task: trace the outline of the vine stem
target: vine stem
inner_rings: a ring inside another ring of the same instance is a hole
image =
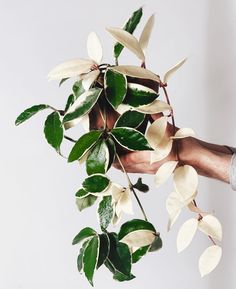
[[[145,221],[148,221],[148,219],[144,209],[135,191],[133,187],[133,185],[128,174],[125,169],[118,154],[116,152],[116,157],[122,169],[126,176],[128,183],[129,187],[133,193],[140,208],[144,217]]]

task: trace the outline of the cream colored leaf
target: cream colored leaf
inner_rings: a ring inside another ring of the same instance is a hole
[[[92,66],[95,64],[94,61],[85,59],[72,59],[74,60],[70,60],[58,65],[53,69],[49,72],[48,76],[49,80],[56,79],[60,79],[73,77],[78,76],[81,74],[89,72]]]
[[[79,123],[81,123],[84,129],[84,130],[88,132],[89,130],[89,118],[88,114],[82,116],[67,122],[64,124],[64,128],[67,130],[75,126]]]
[[[129,233],[119,241],[126,244],[130,247],[141,247],[149,245],[154,241],[155,237],[155,235],[153,231],[147,230],[136,230],[138,231],[133,231]]]
[[[174,185],[176,190],[181,196],[184,200],[185,204],[188,205],[193,199],[197,190],[198,182],[198,175],[196,171],[192,166],[188,165],[184,165],[176,169],[174,173]]]
[[[139,39],[139,43],[144,53],[145,53],[146,50],[148,45],[152,30],[154,25],[155,19],[155,15],[153,14],[148,20],[144,27],[144,28]]]
[[[168,197],[166,201],[166,208],[169,216],[169,220],[167,228],[168,232],[172,226],[175,222],[180,214],[181,211],[184,206],[185,206],[181,197],[178,193],[174,191]]]
[[[119,201],[121,195],[125,190],[126,189],[122,186],[114,182],[112,182],[111,185],[110,189],[112,193],[112,203],[115,203]]]
[[[190,128],[182,128],[180,129],[176,132],[174,136],[170,137],[173,139],[180,139],[188,137],[193,137],[195,136],[195,132]]]
[[[163,116],[153,122],[148,128],[145,136],[152,148],[156,150],[157,148],[158,150],[158,146],[161,142],[165,134],[167,126],[167,117],[165,116]]]
[[[159,113],[163,113],[167,111],[171,111],[172,110],[171,106],[167,104],[167,103],[160,100],[154,100],[153,102],[147,105],[140,106],[137,108],[134,109],[142,113],[149,114]]]
[[[155,81],[159,83],[160,81],[160,80],[159,76],[155,74],[149,70],[146,69],[138,66],[133,66],[119,65],[121,66],[116,66],[112,67],[112,69],[120,73],[122,73],[131,77],[134,77],[148,79]]]
[[[121,192],[120,197],[117,203],[116,208],[116,212],[119,217],[120,212],[123,211],[124,213],[132,215],[133,213],[133,207],[132,202],[131,193],[129,188],[126,188],[125,190]]]
[[[222,240],[222,228],[221,224],[217,218],[209,214],[209,215],[204,216],[199,222],[198,229],[207,235],[211,236],[211,237],[220,241]]]
[[[166,72],[164,76],[163,82],[166,83],[167,83],[173,74],[186,62],[187,58],[184,58],[183,60],[178,63],[173,67]]]
[[[98,64],[100,64],[102,60],[103,55],[103,51],[102,47],[101,42],[96,33],[95,32],[91,32],[88,36],[87,43],[87,51],[90,58]]]
[[[190,218],[192,219],[187,220],[181,227],[178,233],[177,238],[177,252],[179,253],[185,249],[189,246],[197,230],[198,226],[198,220],[194,218]]]
[[[83,157],[79,159],[79,164],[81,165],[86,161],[88,156],[90,152],[91,151],[88,151],[82,156]]]
[[[167,162],[166,162],[160,166],[155,175],[154,181],[157,188],[166,181],[168,180],[168,179],[171,175],[175,169],[178,163],[178,161],[169,161]]]
[[[113,226],[115,226],[119,224],[123,216],[123,212],[121,212],[119,216],[117,216],[115,208],[115,206],[114,204],[113,211],[113,215],[112,222]]]
[[[132,107],[128,105],[124,104],[120,104],[116,109],[116,111],[120,114],[122,114],[127,111],[132,110]]]
[[[155,162],[160,161],[164,159],[168,156],[171,151],[173,142],[173,140],[169,139],[166,135],[158,145],[158,147],[155,151],[151,151],[150,165],[151,164]]]
[[[140,84],[134,83],[128,83],[128,88],[135,89],[142,91],[144,91],[150,93],[157,94],[157,92],[150,88],[146,86]]]
[[[127,48],[135,54],[139,59],[143,61],[145,60],[145,56],[143,52],[137,39],[130,33],[120,28],[110,27],[105,29],[111,34],[114,39]]]
[[[202,254],[199,259],[199,269],[201,276],[202,277],[203,277],[213,271],[219,263],[222,256],[222,249],[221,247],[217,245],[213,245],[213,246],[208,247]]]
[[[98,69],[96,69],[86,74],[81,76],[82,82],[82,84],[85,90],[89,90],[92,85],[97,79],[100,73],[100,70]]]

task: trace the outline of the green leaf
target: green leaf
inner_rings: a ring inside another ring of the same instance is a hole
[[[129,111],[124,112],[117,120],[115,126],[116,127],[126,127],[135,128],[139,127],[144,120],[145,118],[145,114],[135,111],[127,110]]]
[[[17,118],[15,122],[15,125],[18,125],[22,123],[30,118],[38,112],[47,108],[49,108],[49,106],[45,104],[38,104],[40,105],[35,105],[29,108],[28,108],[21,113]]]
[[[112,128],[111,132],[116,141],[121,145],[129,150],[136,151],[149,150],[153,150],[148,143],[144,135],[140,132],[132,128],[120,127],[116,128]]]
[[[149,249],[149,252],[153,252],[158,250],[161,249],[163,244],[162,245],[162,240],[159,235],[158,233],[155,239],[151,245]]]
[[[94,174],[97,173],[102,173],[102,174],[106,173],[109,162],[109,151],[105,140],[104,139],[100,139],[95,145],[89,153],[89,154],[86,161],[86,170],[88,175]]]
[[[113,272],[117,272],[117,271],[127,276],[130,276],[131,272],[131,255],[129,249],[127,245],[118,241],[117,235],[114,233],[109,233],[108,236],[109,236],[110,244],[110,250],[109,255],[107,259],[112,266],[113,268]]]
[[[153,90],[140,84],[130,83],[128,86],[128,88],[126,96],[123,102],[124,103],[134,107],[138,107],[140,106],[149,104],[153,102],[158,96],[158,94]]]
[[[84,92],[73,104],[65,115],[63,119],[63,123],[65,123],[72,120],[83,116],[89,112],[92,108],[94,106],[103,90],[104,89],[98,88],[92,88],[89,90]]]
[[[89,192],[88,192],[82,188],[81,188],[76,192],[75,196],[78,198],[83,198],[88,195],[89,195]]]
[[[121,282],[123,281],[127,281],[131,280],[135,278],[135,276],[131,273],[128,275],[126,275],[118,271],[117,272],[115,268],[114,268],[112,264],[109,260],[108,258],[104,263],[105,265],[110,271],[113,275],[113,279]]]
[[[96,142],[98,140],[102,133],[102,131],[98,131],[94,130],[87,133],[80,137],[73,147],[70,153],[68,158],[68,162],[72,162],[76,160],[78,160],[82,158],[86,152],[88,152],[91,148]]]
[[[93,195],[90,195],[89,193],[89,195],[83,198],[76,198],[76,204],[79,210],[80,211],[81,211],[87,208],[92,206],[94,204],[97,199],[97,197]]]
[[[104,191],[108,186],[110,184],[110,180],[104,175],[100,174],[94,174],[85,179],[83,183],[82,184],[83,188],[87,191],[91,193],[100,193]]]
[[[142,182],[142,178],[138,178],[138,181],[136,182],[137,183],[132,186],[140,191],[145,193],[149,191],[149,189],[148,185],[147,185],[143,183]]]
[[[120,240],[130,233],[135,231],[144,230],[148,230],[154,232],[156,232],[155,228],[151,223],[141,219],[134,219],[132,220],[127,222],[123,224],[122,225],[118,234],[118,239]]]
[[[61,81],[59,83],[59,87],[67,80],[70,78],[65,78],[61,79]]]
[[[77,258],[77,267],[79,272],[81,272],[81,271],[83,268],[83,256],[85,249],[88,244],[90,240],[91,239],[89,239],[85,241],[80,249],[80,250],[79,254]]]
[[[85,227],[87,228],[83,228],[74,238],[72,242],[72,245],[78,244],[79,243],[85,239],[93,236],[97,234],[96,231],[89,227]]]
[[[96,268],[98,260],[99,252],[100,239],[99,239],[98,235],[95,235],[95,236],[91,238],[89,242],[84,251],[83,258],[83,270],[85,274],[86,277],[92,286],[93,286],[93,280],[94,272]]]
[[[123,28],[126,31],[132,34],[136,28],[139,23],[143,13],[142,7],[140,8],[132,14],[132,15],[128,20]],[[118,58],[120,54],[124,47],[124,46],[119,43],[116,43],[114,47],[114,55],[116,59]]]
[[[58,151],[59,151],[63,138],[64,134],[62,124],[61,122],[59,113],[55,111],[49,115],[48,116],[45,122],[44,129],[44,133],[47,140],[50,145]]]
[[[100,241],[99,256],[98,258],[97,269],[102,265],[103,265],[109,254],[110,248],[110,242],[107,234],[104,233],[99,235]]]
[[[109,170],[114,161],[116,153],[116,149],[114,141],[110,138],[109,137],[106,141],[109,152],[109,162],[107,170]]]
[[[125,75],[117,72],[111,69],[107,69],[104,79],[105,79],[104,84],[105,89],[106,97],[109,102],[115,109],[117,108],[119,104],[121,104],[125,97],[127,90],[127,80]]]
[[[65,108],[65,113],[69,108],[72,104],[73,104],[76,99],[74,95],[75,94],[71,94],[71,96],[70,94],[67,100],[67,102]]]
[[[101,230],[106,230],[112,219],[113,215],[113,209],[112,200],[112,196],[104,196],[100,203],[99,202],[98,213]]]
[[[132,255],[132,263],[135,263],[139,261],[148,251],[150,247],[150,245],[149,245],[142,247],[136,250]]]
[[[86,91],[85,90],[82,83],[82,80],[78,81],[77,80],[74,84],[72,89],[75,96],[75,100],[76,99],[82,94]]]

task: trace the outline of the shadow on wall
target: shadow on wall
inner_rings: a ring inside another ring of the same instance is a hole
[[[208,0],[208,9],[206,49],[206,93],[207,97],[206,104],[208,108],[208,112],[207,127],[209,138],[208,140],[219,144],[227,144],[236,147],[235,123],[236,119],[236,87],[235,83],[236,73],[236,26],[235,22],[236,16],[236,4],[234,0],[228,0],[224,1],[216,0]],[[231,289],[236,288],[236,278],[234,270],[236,263],[236,233],[235,192],[231,191],[229,186],[215,182],[209,182],[209,204],[211,209],[215,209],[216,215],[222,223],[224,232],[223,247],[223,258],[219,266],[209,279],[209,288],[220,289],[224,288]]]

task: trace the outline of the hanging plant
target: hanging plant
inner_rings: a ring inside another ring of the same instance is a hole
[[[81,212],[97,203],[96,209],[101,230],[100,233],[89,227],[83,228],[74,238],[72,244],[80,247],[77,263],[78,271],[83,272],[92,286],[95,271],[104,264],[110,271],[116,281],[127,281],[135,278],[132,272],[132,265],[140,260],[147,253],[157,251],[162,247],[162,240],[158,231],[148,218],[138,196],[138,192],[146,192],[150,189],[139,177],[136,183],[132,183],[119,157],[127,151],[151,151],[151,163],[165,159],[174,148],[176,160],[164,162],[157,171],[155,175],[155,181],[157,188],[161,185],[173,174],[174,189],[165,202],[169,217],[168,230],[171,228],[183,209],[187,208],[198,216],[188,220],[181,226],[177,238],[177,251],[180,252],[189,246],[197,230],[206,235],[213,244],[204,251],[199,260],[199,269],[202,276],[206,275],[214,269],[220,260],[222,252],[221,248],[216,242],[222,240],[222,227],[216,217],[199,209],[196,202],[198,183],[198,175],[195,169],[189,165],[183,165],[179,159],[178,140],[195,135],[191,128],[176,129],[173,110],[167,91],[167,84],[174,73],[185,63],[185,59],[172,68],[164,75],[163,80],[155,73],[146,68],[146,51],[154,23],[154,14],[149,18],[138,40],[133,34],[142,17],[143,9],[141,8],[134,12],[122,29],[111,27],[106,29],[116,41],[114,48],[115,64],[108,64],[103,62],[103,52],[101,43],[97,35],[93,32],[89,34],[87,42],[88,59],[79,58],[65,62],[55,67],[49,74],[49,79],[58,80],[60,85],[70,78],[75,79],[74,85],[63,109],[58,109],[46,104],[35,105],[27,109],[16,118],[15,125],[21,124],[42,110],[50,110],[44,125],[44,133],[48,143],[62,156],[61,145],[64,139],[70,141],[73,145],[67,159],[69,163],[74,162],[85,163],[87,177],[82,183],[75,195],[77,207]],[[134,196],[143,214],[143,219],[133,219],[122,224],[118,232],[110,231],[110,227],[120,224],[124,214],[133,215],[132,194]],[[115,161],[119,163],[127,179],[127,184],[119,184],[113,181],[108,175],[109,170]],[[119,65],[119,57],[124,47],[136,55],[140,62],[140,66],[127,65]],[[66,131],[80,123],[86,123],[89,128],[84,135],[74,138],[66,135]],[[169,137],[166,132],[169,119],[173,124],[173,133]],[[156,113],[162,113],[161,117],[154,121],[150,116]],[[159,89],[163,92],[164,100],[160,100]]]

